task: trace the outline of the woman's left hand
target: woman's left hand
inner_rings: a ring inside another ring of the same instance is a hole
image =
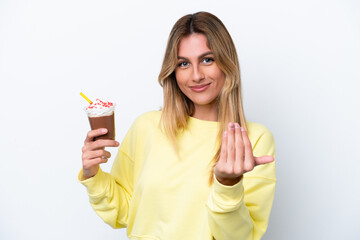
[[[255,166],[272,162],[274,160],[273,156],[266,156],[254,157],[253,155],[251,143],[248,137],[246,130],[237,123],[230,122],[228,125],[228,130],[224,132],[222,142],[220,157],[214,169],[215,176],[220,183],[226,185],[234,185],[240,181],[244,173],[248,172],[253,170]]]

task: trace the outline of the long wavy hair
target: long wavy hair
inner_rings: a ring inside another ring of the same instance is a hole
[[[176,137],[180,130],[187,129],[187,123],[188,117],[194,113],[194,106],[191,100],[184,95],[178,86],[175,76],[175,70],[177,66],[178,58],[178,47],[181,39],[195,33],[204,34],[207,38],[207,42],[214,55],[214,59],[217,65],[225,75],[225,81],[222,89],[216,100],[218,104],[218,121],[220,125],[219,131],[217,137],[216,153],[212,160],[211,172],[209,177],[210,185],[213,181],[213,169],[220,157],[221,141],[223,132],[227,129],[228,122],[237,122],[242,126],[246,128],[246,122],[243,109],[241,91],[240,67],[235,46],[229,33],[221,20],[212,14],[207,12],[196,12],[198,13],[185,15],[176,22],[170,33],[161,69],[158,80],[163,89],[164,97],[164,105],[162,109],[161,121],[161,125],[166,134],[176,147]]]

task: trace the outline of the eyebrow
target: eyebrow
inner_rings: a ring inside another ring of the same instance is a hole
[[[197,58],[200,59],[208,55],[213,54],[213,52],[209,51],[207,52],[206,52],[202,54]],[[178,60],[179,59],[189,60],[187,58],[180,56],[178,56]]]

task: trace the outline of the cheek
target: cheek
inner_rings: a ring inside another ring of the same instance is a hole
[[[213,76],[216,81],[216,83],[218,86],[218,87],[222,88],[223,84],[224,86],[225,78],[226,78],[224,73],[219,69],[217,69],[213,72]]]
[[[182,71],[175,71],[175,77],[178,84],[181,89],[186,83],[186,74]]]
[[[220,77],[220,82],[221,88],[222,88],[225,82],[226,77],[224,73],[221,72]]]
[[[181,79],[181,76],[179,72],[180,71],[176,71],[175,69],[175,77],[178,83],[179,79]]]

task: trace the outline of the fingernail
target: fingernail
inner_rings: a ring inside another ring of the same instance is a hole
[[[107,131],[108,130],[104,128],[102,129],[101,130],[102,133],[106,133]]]
[[[231,121],[228,125],[228,126],[230,129],[234,128],[234,125]]]
[[[120,144],[120,143],[116,141],[116,145],[119,146]]]
[[[240,125],[237,123],[235,123],[235,127],[236,129],[240,128]]]
[[[227,131],[224,131],[223,136],[224,137],[228,136],[227,135]]]
[[[243,127],[241,127],[241,131],[244,132],[247,130]]]

